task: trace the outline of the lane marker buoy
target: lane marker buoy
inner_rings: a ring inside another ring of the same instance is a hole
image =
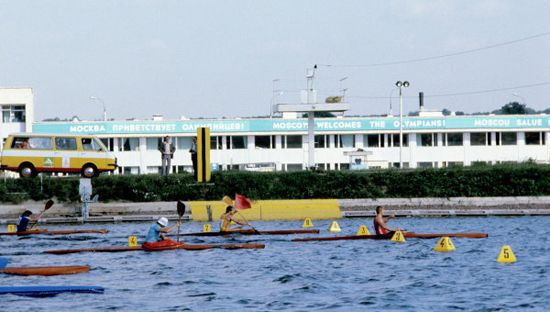
[[[302,227],[305,228],[310,228],[314,226],[312,221],[311,218],[307,217],[304,221]]]
[[[441,252],[450,252],[456,250],[456,249],[454,245],[449,237],[441,237],[440,239],[434,248],[434,251]]]
[[[207,233],[211,232],[211,225],[208,223],[207,223],[203,225],[203,232]]]
[[[396,242],[402,243],[406,242],[404,235],[400,230],[396,230],[391,239],[391,241]]]
[[[517,261],[516,257],[511,248],[509,245],[504,245],[501,249],[500,253],[497,259],[497,262],[502,263],[513,263]]]
[[[16,232],[16,228],[14,224],[8,224],[8,233],[14,233]]]
[[[366,225],[361,225],[357,233],[358,236],[370,235],[370,233]]]
[[[131,247],[137,247],[137,236],[129,236],[128,239],[128,246]]]
[[[341,232],[341,229],[339,225],[336,221],[332,221],[332,222],[329,227],[329,232]]]

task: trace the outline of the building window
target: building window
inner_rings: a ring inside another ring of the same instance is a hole
[[[211,150],[220,150],[222,149],[222,145],[223,139],[222,141],[222,136],[211,136],[210,138]]]
[[[446,137],[447,145],[450,146],[462,146],[463,144],[463,133],[446,133]]]
[[[417,134],[417,142],[421,143],[420,144],[420,146],[426,147],[433,146],[437,146],[437,133],[420,133],[422,134]]]
[[[172,138],[172,143],[176,145],[177,150],[183,151],[187,151],[191,149],[192,141],[193,137],[174,137],[176,138]]]
[[[255,136],[255,145],[256,149],[274,149],[276,146],[275,141],[275,137],[276,136],[273,135],[269,136]]]
[[[315,148],[328,148],[329,146],[329,135],[315,135]]]
[[[433,163],[431,162],[418,162],[417,165],[418,168],[431,168],[433,167]]]
[[[227,149],[246,149],[247,147],[247,137],[245,136],[227,136],[226,139],[226,143]]]
[[[334,135],[334,144],[336,148],[354,148],[355,146],[355,135],[340,135],[336,134],[338,135]]]
[[[525,132],[525,144],[528,145],[540,145],[544,136],[544,133],[538,132]]]
[[[300,135],[288,135],[286,136],[282,136],[282,142],[283,148],[302,148],[302,136]]]
[[[302,164],[287,164],[286,167],[287,171],[301,171],[302,169]]]
[[[139,138],[119,138],[118,147],[119,145],[119,151],[138,151],[139,149]]]
[[[502,145],[516,145],[517,143],[517,133],[515,132],[502,132],[501,135]]]
[[[2,120],[4,123],[17,122],[25,122],[26,120],[25,106],[23,105],[2,105]]]
[[[392,140],[390,144],[392,144],[389,146],[399,147],[400,145],[400,139],[399,141],[400,134],[391,134],[390,136]],[[403,133],[402,135],[403,139],[403,147],[408,147],[408,134]]]
[[[381,146],[380,144],[381,140],[383,143],[383,136],[381,139],[381,134],[369,134],[363,136],[364,146],[374,148],[380,147]]]
[[[155,150],[155,151],[158,150],[158,147],[161,142],[162,139],[159,137],[154,137],[152,138],[146,138],[146,150],[150,151]]]
[[[482,132],[474,132],[470,133],[470,145],[475,146],[483,146],[487,145],[487,137],[490,137],[490,133]]]

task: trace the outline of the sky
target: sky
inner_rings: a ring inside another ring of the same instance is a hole
[[[543,0],[518,1],[508,0],[389,0],[381,1],[222,0],[218,1],[154,0],[69,0],[0,0],[0,87],[32,87],[35,99],[35,120],[78,117],[88,120],[101,119],[104,105],[109,118],[122,119],[134,118],[145,119],[159,113],[166,119],[209,117],[245,117],[269,115],[271,103],[299,103],[301,90],[306,87],[306,70],[318,63],[314,83],[320,102],[328,96],[345,94],[345,99],[352,107],[345,115],[388,114],[391,102],[394,114],[398,114],[398,91],[394,85],[397,80],[408,80],[411,86],[403,90],[405,112],[418,110],[418,92],[425,92],[425,107],[470,113],[497,109],[509,102],[517,101],[538,110],[549,108],[550,76],[550,2]],[[382,66],[369,65],[420,59],[457,53],[461,55]],[[469,53],[459,53],[539,35],[546,35]]]

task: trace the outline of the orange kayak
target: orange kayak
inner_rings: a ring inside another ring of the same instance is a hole
[[[12,235],[16,236],[33,235],[60,235],[79,234],[90,233],[101,234],[105,234],[109,232],[109,231],[104,229],[101,229],[97,230],[40,230],[20,232],[1,232],[0,235]]]
[[[87,272],[90,270],[90,266],[43,266],[41,267],[8,267],[4,268],[1,272],[6,274],[21,275],[36,275],[49,276],[54,275],[75,274]]]
[[[186,244],[180,244],[173,246],[167,246],[151,250],[148,251],[159,250],[171,250],[175,249],[194,250],[201,250],[217,248],[222,249],[261,249],[265,248],[265,244]],[[104,247],[85,248],[75,249],[51,250],[44,251],[44,253],[61,255],[62,254],[80,253],[87,252],[118,252],[141,251],[146,250],[141,246],[134,247],[120,246],[108,246]]]

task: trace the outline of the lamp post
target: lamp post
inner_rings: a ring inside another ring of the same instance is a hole
[[[103,99],[100,98],[95,96],[90,96],[91,101],[92,100],[96,100],[101,102],[103,107],[103,121],[107,121],[107,114],[105,104],[103,100]]]
[[[280,81],[281,80],[277,78],[272,80],[272,96],[270,110],[270,118],[272,118],[273,114],[273,107],[275,103],[276,92],[277,90],[275,88],[276,82]]]
[[[526,104],[525,98],[519,94],[515,92],[511,94],[513,95],[511,96],[514,96],[519,98],[524,102],[520,104]]]
[[[403,137],[403,103],[402,88],[407,88],[411,84],[407,81],[398,81],[394,84],[399,88],[400,106],[400,121],[399,125],[400,129],[399,136],[399,168],[402,169],[403,167],[402,155]]]

